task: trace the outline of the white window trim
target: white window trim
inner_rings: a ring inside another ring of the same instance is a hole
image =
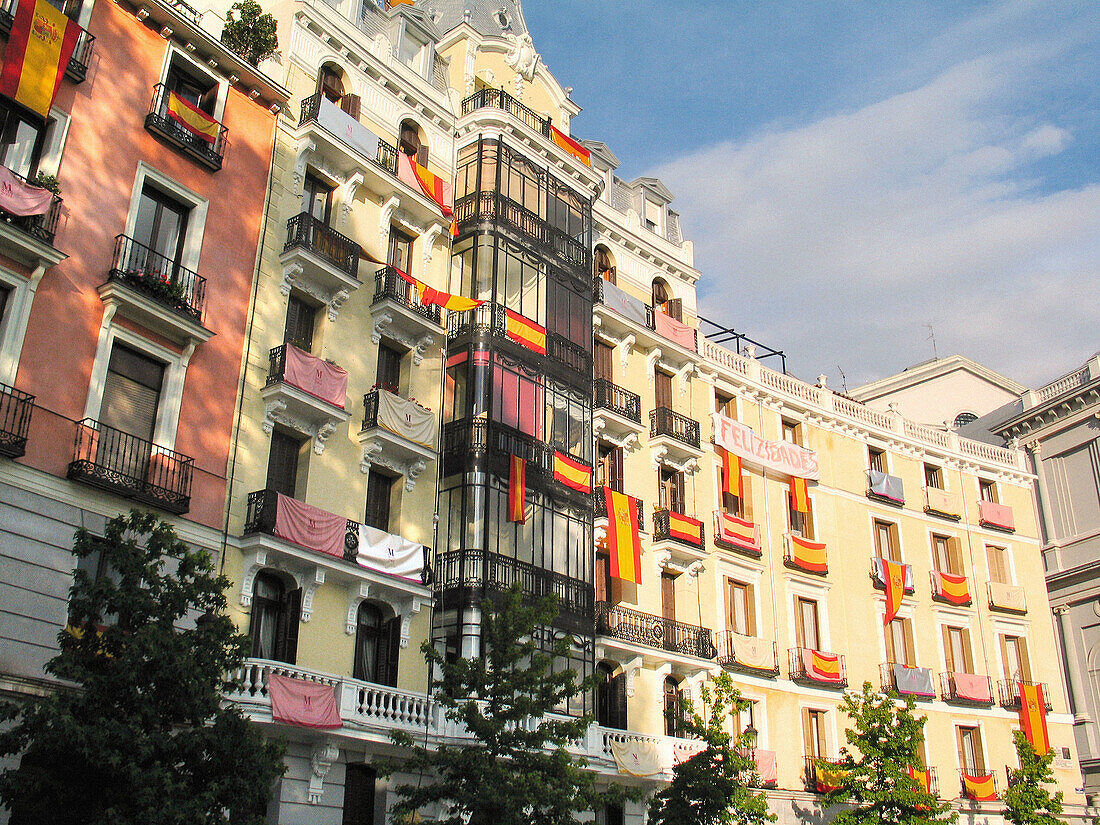
[[[71,114],[52,107],[46,122],[46,136],[38,162],[39,173],[57,176],[59,172],[71,122]]]
[[[877,524],[882,523],[892,526],[897,540],[897,550],[902,564],[908,563],[902,538],[901,523],[896,519],[886,517],[881,514],[872,512],[868,512],[869,525],[871,532],[871,542],[872,558],[877,558],[876,552],[877,532]],[[914,570],[914,588],[916,585]]]
[[[45,271],[45,266],[39,264],[28,278],[5,268],[0,268],[0,285],[10,288],[5,316],[0,319],[0,382],[14,386],[34,297]]]
[[[191,55],[172,44],[167,48],[159,77],[158,83],[163,84],[167,82],[167,75],[172,64],[177,62],[186,64],[188,69],[198,76],[207,78],[217,87],[218,91],[213,117],[219,124],[223,122],[225,106],[227,101],[229,84],[227,79],[211,71],[208,66],[195,60]]]
[[[826,744],[829,756],[823,758],[834,759],[839,756],[839,739],[836,728],[836,717],[840,714],[835,707],[823,707],[820,702],[808,701],[799,701],[799,723],[801,728],[804,718],[801,713],[805,710],[824,712],[826,719],[825,729],[826,737]],[[801,737],[805,742],[805,730],[800,730]]]
[[[767,750],[768,741],[767,730],[766,696],[762,693],[749,692],[742,689],[742,699],[754,703],[753,721],[757,732],[757,748]],[[734,735],[740,735],[743,731],[733,731]]]
[[[989,762],[987,736],[981,720],[974,718],[955,718],[953,726],[955,737],[956,764],[960,773],[964,772],[964,767],[958,747],[958,728],[978,728],[982,754],[982,764],[987,772],[995,773]]]
[[[939,637],[937,646],[940,672],[948,672],[944,639],[944,630],[949,627],[965,629],[968,635],[971,649],[972,667],[977,671],[978,663],[975,653],[975,633],[971,623],[971,617],[965,614],[945,611],[936,614]],[[972,674],[976,675],[989,675],[987,674]]]
[[[143,161],[139,161],[131,196],[124,234],[132,238],[134,233],[140,197],[146,181],[151,182],[177,200],[190,206],[182,251],[179,262],[180,265],[193,271],[198,271],[205,226],[209,205],[208,200],[192,190],[184,186]]]
[[[749,585],[752,589],[752,596],[754,615],[756,619],[755,638],[768,638],[761,633],[762,604],[761,584],[763,571],[761,567],[743,565],[733,560],[724,560],[719,563],[719,574],[716,578],[717,594],[716,604],[720,605],[722,610],[720,625],[721,630],[730,630],[726,624],[729,608],[727,597],[726,580],[731,579]]]

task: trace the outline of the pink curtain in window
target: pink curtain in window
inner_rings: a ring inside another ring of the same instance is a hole
[[[347,519],[279,493],[275,524],[275,535],[299,545],[343,559]]]
[[[285,349],[284,381],[314,396],[341,408],[345,407],[348,376],[347,371],[312,355],[288,343]]]
[[[316,729],[333,729],[342,727],[342,721],[337,707],[334,689],[332,685],[317,683],[271,673],[268,677],[268,692],[271,702],[273,720],[278,722]]]

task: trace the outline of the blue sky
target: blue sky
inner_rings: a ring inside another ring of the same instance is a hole
[[[1090,1],[922,2],[694,2],[526,0],[524,13],[542,59],[585,111],[572,123],[574,136],[605,140],[621,160],[621,176],[658,175],[674,193],[687,235],[695,245],[701,311],[788,353],[788,368],[805,379],[825,372],[832,386],[856,386],[932,356],[927,324],[933,325],[940,357],[959,352],[1033,387],[1079,365],[1100,346],[1100,4]]]

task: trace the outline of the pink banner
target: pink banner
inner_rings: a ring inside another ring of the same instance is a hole
[[[7,168],[0,165],[0,209],[12,215],[21,216],[44,214],[49,210],[53,196],[51,192],[43,188],[29,185],[23,181]]]
[[[819,481],[820,475],[817,453],[786,441],[768,441],[757,436],[751,428],[719,413],[712,413],[714,429],[714,443],[747,460],[786,475]]]
[[[991,702],[988,677],[958,672],[952,672],[951,676],[955,685],[955,691],[958,698],[981,702]]]
[[[335,365],[331,364],[288,343],[285,347],[284,381],[318,398],[341,408],[345,407],[348,376],[347,371]]]
[[[342,727],[342,721],[337,707],[334,689],[332,685],[317,683],[271,673],[268,677],[267,685],[272,709],[272,716],[275,721],[316,729],[333,729]]]
[[[999,503],[982,500],[979,503],[979,514],[980,522],[984,525],[989,525],[1003,528],[1007,530],[1014,530],[1014,515],[1011,507]]]
[[[328,512],[280,493],[278,497],[275,525],[275,535],[299,545],[340,558],[344,557],[344,543],[348,519]]]
[[[657,334],[687,349],[695,351],[696,347],[695,336],[695,329],[672,318],[659,310],[654,310],[654,328]]]

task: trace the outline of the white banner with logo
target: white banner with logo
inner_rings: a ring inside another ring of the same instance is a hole
[[[424,567],[424,556],[423,545],[364,524],[359,524],[359,552],[356,560],[359,565],[388,574],[419,581]]]

